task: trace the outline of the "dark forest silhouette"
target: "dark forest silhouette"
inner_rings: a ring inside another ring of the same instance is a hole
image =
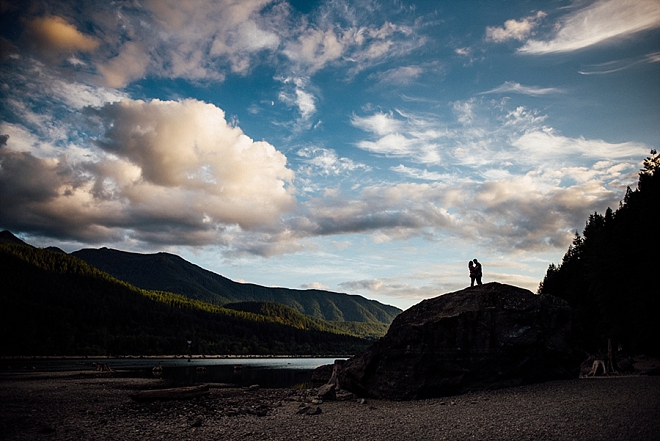
[[[237,305],[232,309],[204,302],[173,293],[140,289],[100,271],[77,258],[63,253],[14,242],[0,244],[0,328],[3,338],[0,355],[106,355],[221,354],[292,354],[309,355],[350,354],[363,349],[370,344],[373,333],[384,334],[384,326],[372,323],[329,322],[304,315],[283,305],[254,304],[252,312],[244,305]]]
[[[660,317],[660,291],[657,273],[660,268],[660,238],[658,230],[660,223],[660,155],[653,149],[639,174],[638,188],[632,191],[629,187],[618,209],[613,212],[609,207],[603,215],[596,213],[590,215],[582,234],[576,233],[574,240],[559,265],[551,264],[539,288],[539,293],[548,293],[566,299],[574,307],[582,347],[591,352],[604,351],[610,339],[625,350],[631,352],[657,355],[660,351],[660,333],[657,328]]]

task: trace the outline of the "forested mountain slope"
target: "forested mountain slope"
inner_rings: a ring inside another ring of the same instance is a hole
[[[194,353],[217,354],[350,354],[365,348],[370,342],[334,325],[317,320],[308,322],[306,328],[297,327],[268,315],[229,309],[170,293],[143,290],[118,280],[70,255],[29,246],[4,243],[0,245],[0,328],[3,340],[1,355],[104,355],[137,354],[152,355]]]
[[[282,288],[272,288],[251,284],[238,283],[188,262],[180,257],[168,253],[146,254],[132,253],[105,248],[100,249],[84,249],[71,254],[119,279],[144,289],[168,291],[184,295],[191,298],[220,305],[228,303],[251,301],[280,303],[296,310],[300,313],[328,321],[340,321],[390,324],[396,315],[400,313],[401,309],[359,296],[319,290],[298,290]]]
[[[602,350],[607,347],[607,339],[613,340],[616,348],[620,342],[623,349],[637,353],[660,354],[660,287],[656,272],[660,267],[660,156],[653,150],[640,173],[637,187],[634,191],[629,188],[618,209],[614,211],[608,209],[604,215],[595,213],[589,217],[582,235],[577,234],[559,266],[551,264],[539,288],[539,293],[550,293],[565,299],[574,307],[583,338],[583,346],[590,351]]]

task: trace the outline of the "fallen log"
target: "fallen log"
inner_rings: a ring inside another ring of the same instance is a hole
[[[210,394],[209,385],[200,385],[198,386],[194,386],[173,388],[150,390],[145,390],[129,395],[133,400],[140,402],[175,400],[183,400],[206,396]]]
[[[240,386],[236,384],[230,383],[205,383],[210,387],[208,388],[223,389],[236,389],[240,388]]]

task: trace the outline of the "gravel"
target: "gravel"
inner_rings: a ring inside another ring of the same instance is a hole
[[[467,394],[458,396],[408,402],[351,399],[344,401],[317,402],[314,389],[211,388],[208,396],[184,401],[162,401],[143,403],[132,400],[129,395],[139,390],[165,387],[161,380],[111,377],[98,377],[91,373],[61,373],[57,374],[16,374],[0,376],[0,440],[7,440],[247,440],[457,440],[471,439],[486,440],[660,440],[660,376],[628,376],[569,380]]]

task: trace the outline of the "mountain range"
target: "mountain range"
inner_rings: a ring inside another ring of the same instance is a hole
[[[164,253],[145,255],[105,249],[89,250],[68,254],[57,248],[34,248],[6,230],[0,233],[0,280],[0,331],[5,342],[0,355],[93,355],[130,354],[159,355],[189,352],[211,354],[350,354],[365,348],[374,339],[384,335],[398,309],[362,297],[316,290],[299,291],[237,283],[192,264],[177,256]],[[76,255],[81,255],[97,264],[92,266]],[[99,269],[97,265],[111,270],[114,274]],[[294,308],[278,301],[289,302]],[[312,311],[308,315],[299,311]]]
[[[173,292],[194,299],[218,305],[230,303],[251,301],[279,303],[288,306],[305,315],[328,321],[378,323],[388,325],[402,311],[398,308],[356,295],[351,295],[320,290],[300,290],[267,287],[246,283],[238,283],[193,264],[178,256],[169,253],[143,254],[127,252],[105,248],[99,249],[83,249],[70,254],[119,279],[143,289]]]

